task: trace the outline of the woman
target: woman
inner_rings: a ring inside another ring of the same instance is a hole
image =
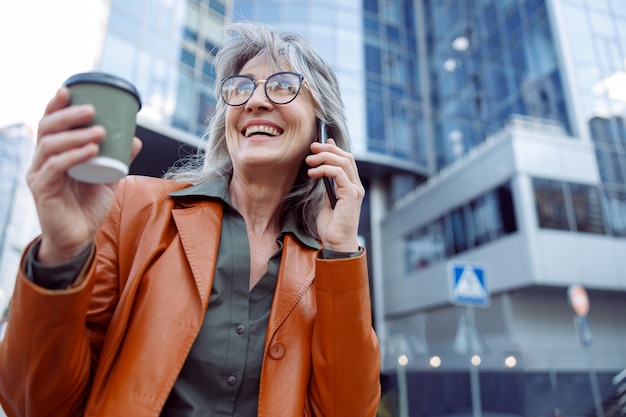
[[[66,175],[69,168],[94,156],[105,131],[99,126],[76,129],[94,118],[91,106],[69,106],[69,91],[63,87],[50,102],[39,125],[37,151],[27,178],[37,205],[42,233],[26,250],[13,297],[9,325],[0,348],[0,398],[9,416],[375,416],[379,397],[379,347],[371,325],[369,295],[365,255],[357,240],[358,217],[364,193],[354,159],[348,151],[348,138],[338,86],[333,73],[303,38],[293,34],[277,34],[255,23],[234,24],[216,59],[219,103],[208,130],[209,140],[203,163],[188,165],[168,174],[166,180],[130,176],[118,184],[98,185],[77,183]],[[336,183],[337,206],[331,207],[320,178],[331,177]],[[319,120],[329,124],[333,138],[325,144],[317,142]],[[135,137],[134,154],[141,148]]]

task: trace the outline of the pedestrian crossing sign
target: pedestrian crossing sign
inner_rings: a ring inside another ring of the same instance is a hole
[[[462,306],[483,307],[488,307],[490,304],[490,296],[487,285],[486,278],[486,271],[484,266],[475,263],[461,262],[450,262],[448,266],[450,282],[450,299],[453,304]]]

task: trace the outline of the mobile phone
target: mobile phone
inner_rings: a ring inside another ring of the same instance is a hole
[[[325,188],[328,195],[331,206],[333,208],[335,207],[337,199],[335,191],[335,184],[334,179],[327,177],[323,177]],[[328,132],[326,124],[320,119],[318,126],[319,131],[318,134],[318,139],[320,143],[326,143],[328,136]]]

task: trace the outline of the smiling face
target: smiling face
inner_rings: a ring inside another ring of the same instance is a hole
[[[299,168],[310,149],[310,143],[316,139],[316,119],[312,96],[304,84],[295,99],[288,104],[278,105],[269,100],[266,96],[263,83],[261,81],[246,104],[235,107],[229,106],[226,111],[226,143],[233,162],[234,170],[247,176],[274,174],[288,186],[294,183]],[[257,57],[248,62],[240,72],[257,80],[264,80],[278,71],[262,57]],[[281,71],[289,71],[289,68],[281,68]]]

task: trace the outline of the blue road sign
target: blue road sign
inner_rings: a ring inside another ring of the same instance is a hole
[[[448,266],[450,282],[450,299],[453,304],[463,306],[482,307],[486,307],[490,305],[490,296],[486,280],[486,272],[484,266],[472,263],[458,261],[456,262],[450,262]]]

